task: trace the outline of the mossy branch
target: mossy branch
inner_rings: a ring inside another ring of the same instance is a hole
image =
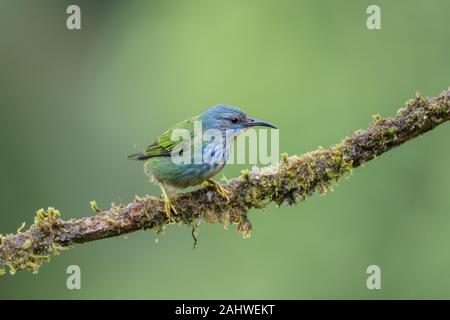
[[[211,188],[207,187],[193,192],[177,194],[172,201],[178,213],[172,216],[173,223],[184,224],[194,228],[199,218],[211,223],[218,222],[226,227],[232,223],[237,224],[237,229],[245,238],[251,234],[252,226],[247,216],[248,210],[252,208],[262,209],[272,202],[278,204],[294,204],[311,196],[316,190],[323,193],[330,189],[341,177],[356,167],[450,120],[450,88],[438,96],[425,98],[418,94],[401,108],[394,118],[381,118],[377,115],[367,129],[358,131],[338,144],[328,149],[321,149],[298,156],[283,156],[279,165],[263,168],[254,168],[250,171],[245,171],[238,177],[228,182],[225,186],[230,192],[230,202],[226,202]],[[65,248],[78,244],[121,235],[139,230],[154,229],[159,234],[167,224],[163,201],[159,198],[148,196],[135,200],[128,204],[113,205],[110,209],[103,211],[99,210],[95,202],[90,202],[95,215],[78,219],[62,220],[58,211],[52,208],[38,211],[33,225],[26,231],[19,229],[17,233],[0,236],[0,276],[8,271],[13,274],[18,270],[28,269],[37,272],[42,263]]]

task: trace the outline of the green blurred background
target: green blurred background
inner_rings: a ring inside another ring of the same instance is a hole
[[[331,145],[370,122],[372,114],[393,115],[418,89],[426,95],[435,95],[450,86],[450,52],[449,1],[274,1],[233,0],[229,1],[122,1],[0,0],[0,142],[0,233],[14,232],[24,220],[29,226],[37,209],[51,205],[61,210],[63,218],[80,217],[91,214],[88,201],[95,199],[100,207],[107,208],[111,202],[129,202],[135,194],[159,194],[158,188],[147,182],[139,163],[127,161],[125,156],[152,141],[162,130],[219,102],[242,106],[250,115],[276,123],[280,129],[280,151],[296,154]],[[154,298],[268,298],[273,299],[338,298],[450,298],[450,174],[449,125],[443,125],[424,137],[416,139],[357,170],[349,180],[343,180],[333,193],[315,197],[295,207],[270,208],[264,213],[252,210],[253,237],[243,240],[231,226],[228,231],[217,225],[201,224],[198,247],[194,252],[189,228],[170,225],[156,244],[154,231],[138,232],[122,237],[77,246],[44,264],[36,276],[27,271],[0,278],[0,298]],[[68,31],[65,26],[67,5],[79,4],[82,12],[82,31]],[[382,267],[382,290],[366,289],[366,267],[374,263]],[[82,290],[66,290],[66,267],[72,264],[81,266]],[[382,30],[366,29],[366,8],[370,3],[381,6]],[[231,165],[223,171],[228,178],[237,175],[246,165]]]

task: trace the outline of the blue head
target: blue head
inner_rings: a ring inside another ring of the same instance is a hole
[[[275,126],[267,122],[253,119],[247,116],[245,112],[233,106],[227,105],[217,105],[210,108],[204,112],[201,116],[203,122],[203,126],[204,130],[212,129],[216,129],[224,132],[228,130],[235,132],[237,134],[250,127],[257,126],[261,126],[273,128],[277,128]]]

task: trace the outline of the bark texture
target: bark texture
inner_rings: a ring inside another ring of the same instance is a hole
[[[238,231],[246,238],[251,234],[252,226],[247,216],[248,210],[252,208],[262,209],[270,203],[283,204],[292,204],[306,199],[316,191],[322,193],[328,190],[345,174],[380,155],[450,120],[450,88],[438,96],[432,97],[424,97],[417,93],[416,97],[406,102],[394,117],[382,118],[375,116],[373,121],[366,130],[360,130],[328,149],[319,149],[300,156],[291,156],[283,155],[280,163],[276,166],[257,168],[244,172],[224,185],[230,192],[230,201],[226,202],[214,189],[208,187],[191,192],[178,194],[172,201],[179,215],[172,214],[173,224],[185,224],[194,228],[199,218],[211,223],[218,222],[226,227],[231,224],[237,224]],[[78,244],[126,234],[138,230],[153,229],[160,233],[168,223],[164,210],[164,203],[160,198],[146,196],[125,204],[116,205],[107,210],[99,210],[93,201],[91,206],[95,214],[79,219],[61,220],[59,211],[53,208],[38,210],[34,223],[26,230],[19,229],[16,233],[0,236],[0,276],[8,271],[12,274],[19,270],[27,269],[37,272],[42,263],[49,260],[50,256],[57,255],[65,248]]]

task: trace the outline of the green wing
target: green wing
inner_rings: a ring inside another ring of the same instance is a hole
[[[171,140],[172,134],[174,129],[185,129],[192,133],[193,131],[193,122],[198,119],[198,117],[194,117],[179,123],[162,134],[156,139],[154,143],[147,146],[144,152],[145,157],[166,156],[170,156],[172,151],[177,145],[183,141],[181,138],[177,141]]]
[[[160,156],[170,156],[171,152],[175,146],[180,142],[178,141],[173,141],[169,138],[171,138],[172,130],[169,129],[156,139],[154,143],[146,147],[144,151],[144,155],[149,157]]]

